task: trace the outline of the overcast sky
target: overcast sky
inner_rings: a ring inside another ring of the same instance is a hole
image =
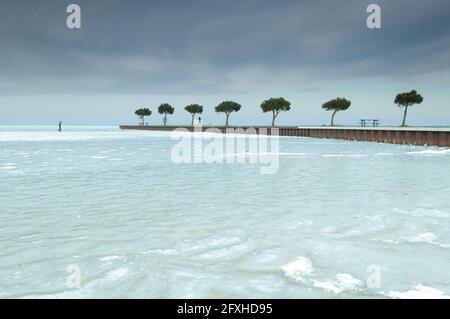
[[[356,124],[359,118],[378,118],[385,124],[400,124],[402,113],[393,103],[396,93],[417,89],[424,97],[424,102],[409,112],[409,123],[419,125],[450,125],[450,2],[446,0],[311,0],[281,1],[185,0],[181,1],[95,0],[50,1],[0,0],[0,124],[52,124],[60,120],[68,124],[121,124],[138,122],[133,113],[136,108],[148,107],[154,111],[148,123],[159,124],[162,120],[156,109],[161,102],[169,102],[176,108],[175,113],[168,121],[172,124],[190,123],[190,116],[183,110],[186,104],[197,103],[205,105],[204,123],[222,124],[225,118],[214,113],[212,108],[226,98],[242,103],[242,110],[230,118],[230,124],[270,124],[270,115],[261,113],[259,106],[265,98],[282,96],[291,101],[292,111],[279,116],[277,124],[323,124],[329,122],[329,114],[320,108],[324,101],[337,97],[345,97],[353,101],[350,109],[337,115],[336,122],[342,124]],[[71,2],[81,5],[82,28],[78,30],[66,28],[66,8]],[[368,29],[366,7],[371,3],[378,3],[382,9],[382,29]]]

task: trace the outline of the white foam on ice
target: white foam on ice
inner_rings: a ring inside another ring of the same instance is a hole
[[[293,279],[297,280],[301,282],[306,282],[306,277],[310,276],[314,274],[315,270],[312,263],[308,258],[302,256],[298,256],[297,259],[282,266],[281,268],[286,276]]]
[[[325,154],[320,156],[324,157],[366,157],[369,155],[361,154]]]
[[[419,284],[409,290],[404,292],[391,291],[388,294],[389,297],[397,299],[450,299],[450,296],[445,294],[445,292],[435,288],[422,285],[423,284]]]
[[[14,163],[5,163],[1,166],[0,167],[1,169],[8,170],[15,170],[16,168],[16,164]]]
[[[358,279],[354,278],[352,275],[343,273],[345,274],[337,274],[335,278],[336,279],[323,281],[314,280],[312,281],[314,287],[323,289],[329,292],[332,292],[336,294],[339,294],[345,291],[354,290],[360,289],[363,285],[363,282]]]
[[[450,244],[446,244],[440,243],[438,241],[439,237],[434,234],[430,232],[423,232],[425,233],[420,233],[413,236],[400,238],[398,239],[389,239],[381,240],[380,242],[391,244],[413,243],[418,244],[427,244],[436,246],[442,248],[450,248]]]
[[[405,210],[397,208],[394,208],[393,211],[396,212],[408,215],[419,217],[450,217],[450,212],[445,211],[437,209],[428,209],[420,208],[413,210]]]
[[[127,268],[121,267],[123,268],[118,268],[110,271],[106,274],[106,278],[111,281],[117,280],[122,278],[126,276],[130,270]]]
[[[410,242],[427,243],[434,244],[438,238],[436,235],[430,232],[426,232],[424,233],[420,233],[416,235],[408,240]]]
[[[412,152],[408,152],[405,154],[412,155],[443,155],[450,154],[450,149],[442,149],[436,150],[428,149],[426,150],[416,151]]]
[[[106,262],[112,261],[115,260],[121,259],[124,257],[113,255],[111,256],[107,256],[99,258],[99,261]]]
[[[380,152],[375,154],[377,156],[385,156],[394,155],[394,153],[383,152]]]

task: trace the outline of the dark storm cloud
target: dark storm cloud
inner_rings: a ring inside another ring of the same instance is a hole
[[[192,93],[212,94],[249,92],[269,88],[280,88],[309,91],[337,80],[370,77],[410,79],[427,78],[434,80],[447,79],[450,65],[450,23],[446,17],[450,11],[448,0],[414,1],[410,0],[382,1],[343,0],[337,1],[154,1],[74,1],[82,7],[82,30],[70,30],[65,27],[67,1],[2,1],[0,13],[0,94],[71,93],[79,92],[179,94]],[[374,1],[381,5],[383,29],[370,31],[366,26],[366,6]]]

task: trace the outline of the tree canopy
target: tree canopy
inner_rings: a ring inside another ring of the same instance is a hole
[[[162,103],[158,108],[158,113],[161,114],[172,114],[174,113],[174,109],[171,105],[167,103]]]
[[[423,101],[423,97],[414,90],[411,90],[413,91],[398,94],[395,99],[395,104],[396,104],[400,107],[407,107],[416,104],[421,104]]]
[[[163,123],[165,126],[167,123],[167,116],[168,114],[172,114],[174,113],[174,109],[171,105],[167,103],[162,103],[158,108],[158,113],[160,114],[164,114]]]
[[[191,104],[187,106],[186,105],[185,110],[190,113],[191,113],[192,116],[191,125],[194,125],[194,118],[196,114],[202,114],[203,112],[203,106],[196,104]]]
[[[139,116],[140,117],[150,116],[153,113],[147,108],[141,108],[135,111],[135,115]]]
[[[231,114],[232,112],[236,112],[240,110],[241,109],[241,105],[240,104],[233,101],[224,101],[215,107],[215,111],[218,113],[222,113]]]
[[[416,104],[421,104],[423,101],[423,97],[414,90],[411,90],[413,91],[398,94],[395,99],[394,103],[398,105],[400,107],[404,107],[404,113],[402,123],[401,125],[404,126],[406,125],[406,120],[408,109],[408,107],[413,105]]]
[[[280,96],[279,98],[271,98],[263,102],[260,107],[264,113],[267,112],[276,112],[278,113],[282,111],[289,111],[291,103]]]
[[[333,111],[331,119],[331,126],[334,126],[334,118],[337,112],[347,110],[351,105],[351,101],[348,100],[344,98],[337,98],[327,102],[322,105],[322,108],[328,111]]]
[[[264,113],[268,112],[272,112],[273,115],[272,120],[272,126],[276,125],[275,124],[275,120],[279,113],[283,111],[285,112],[290,110],[290,107],[291,103],[280,96],[279,98],[271,98],[263,102],[260,107]]]
[[[137,115],[141,120],[142,118],[142,124],[144,124],[144,117],[149,116],[152,114],[151,110],[150,110],[147,108],[141,108],[135,111],[135,115]]]
[[[203,106],[196,104],[192,104],[187,106],[186,105],[185,110],[188,112],[192,114],[202,114],[203,112]]]
[[[328,111],[343,111],[348,109],[351,105],[351,101],[348,100],[344,98],[337,98],[327,102],[322,105],[322,108]]]
[[[225,113],[226,117],[226,126],[228,126],[228,123],[229,117],[232,112],[236,112],[240,110],[241,109],[241,105],[240,104],[233,101],[224,101],[215,107],[215,111],[218,113]]]

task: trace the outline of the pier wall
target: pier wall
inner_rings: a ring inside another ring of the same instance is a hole
[[[379,127],[374,128],[368,127],[277,127],[280,136],[303,137],[337,139],[352,141],[362,141],[397,144],[407,144],[423,146],[433,146],[450,147],[450,129],[442,128],[409,128],[391,127],[387,128]],[[178,128],[182,128],[190,131],[194,131],[194,126],[164,126],[142,125],[122,125],[119,129],[127,130],[171,131]],[[241,129],[246,130],[250,128],[254,129],[257,134],[271,134],[272,127],[250,127],[216,126],[212,127],[206,126],[200,127],[195,127],[195,130],[204,131],[214,129],[218,132],[227,133],[227,129]]]

